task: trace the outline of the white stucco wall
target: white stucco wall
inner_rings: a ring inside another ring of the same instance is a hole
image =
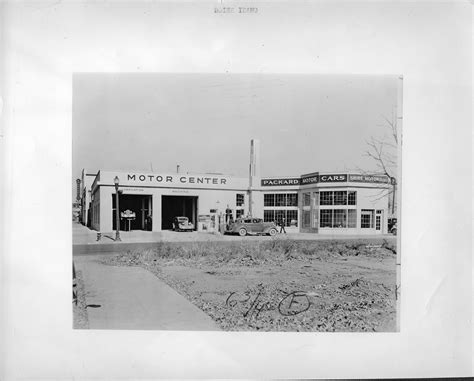
[[[159,188],[121,187],[123,194],[131,194],[145,196],[152,195],[152,209],[153,231],[161,231],[162,221],[162,196],[180,196],[197,197],[197,214],[210,214],[210,209],[217,209],[218,213],[224,213],[227,207],[233,210],[235,218],[236,202],[236,193],[244,194],[244,209],[247,213],[248,197],[245,190],[219,190],[197,189],[183,189]],[[97,230],[104,232],[111,232],[113,219],[112,212],[113,207],[112,202],[112,194],[115,194],[115,188],[111,186],[100,186],[100,226]]]

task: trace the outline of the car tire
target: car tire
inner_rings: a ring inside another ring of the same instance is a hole
[[[277,230],[275,228],[271,228],[268,233],[270,237],[271,236],[275,236],[277,234]]]
[[[239,232],[238,232],[241,237],[246,236],[247,234],[247,232],[245,228],[243,228],[239,229]]]

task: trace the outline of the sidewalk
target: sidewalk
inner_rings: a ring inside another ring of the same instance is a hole
[[[136,230],[127,232],[125,231],[120,231],[121,242],[115,242],[115,232],[103,233],[100,241],[97,241],[97,232],[73,221],[73,245],[120,245],[126,243],[146,243],[169,242],[196,242],[219,241],[231,241],[270,240],[274,238],[267,236],[249,236],[241,237],[237,235],[225,235],[202,232],[176,232],[167,230],[159,232],[155,232]],[[328,235],[309,233],[288,232],[288,234],[280,234],[276,236],[279,239],[314,240],[332,240],[369,239],[387,239],[394,240],[397,236],[389,235]]]
[[[76,269],[81,271],[86,293],[86,299],[89,324],[90,329],[182,330],[221,330],[211,318],[151,273],[141,267],[124,267],[103,265],[98,262],[98,256],[92,257],[75,257]]]
[[[90,229],[79,223],[73,222],[73,245],[88,244],[105,244],[127,242],[159,242],[162,238],[161,232],[137,231],[129,231],[131,232],[120,231],[121,242],[115,242],[115,232],[102,233],[101,239],[97,242],[97,231]]]
[[[154,232],[138,230],[130,231],[120,231],[120,235],[121,241],[117,242],[115,240],[115,232],[102,232],[101,240],[97,241],[97,233],[99,232],[90,229],[77,222],[73,222],[73,245],[106,245],[115,244],[119,245],[125,243],[142,243],[171,242],[208,241],[217,241],[222,240],[223,235],[204,232],[180,232],[168,231]],[[229,237],[231,240],[242,237]]]

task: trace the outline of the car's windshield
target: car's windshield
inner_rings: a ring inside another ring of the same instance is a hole
[[[181,222],[185,222],[189,220],[188,219],[187,217],[177,217],[177,220]]]

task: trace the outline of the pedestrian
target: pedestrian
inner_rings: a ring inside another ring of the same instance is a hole
[[[151,214],[148,214],[145,221],[146,229],[148,231],[152,231],[152,218]]]
[[[280,233],[282,233],[282,232],[286,234],[285,225],[285,218],[282,218],[281,222],[280,223]]]

